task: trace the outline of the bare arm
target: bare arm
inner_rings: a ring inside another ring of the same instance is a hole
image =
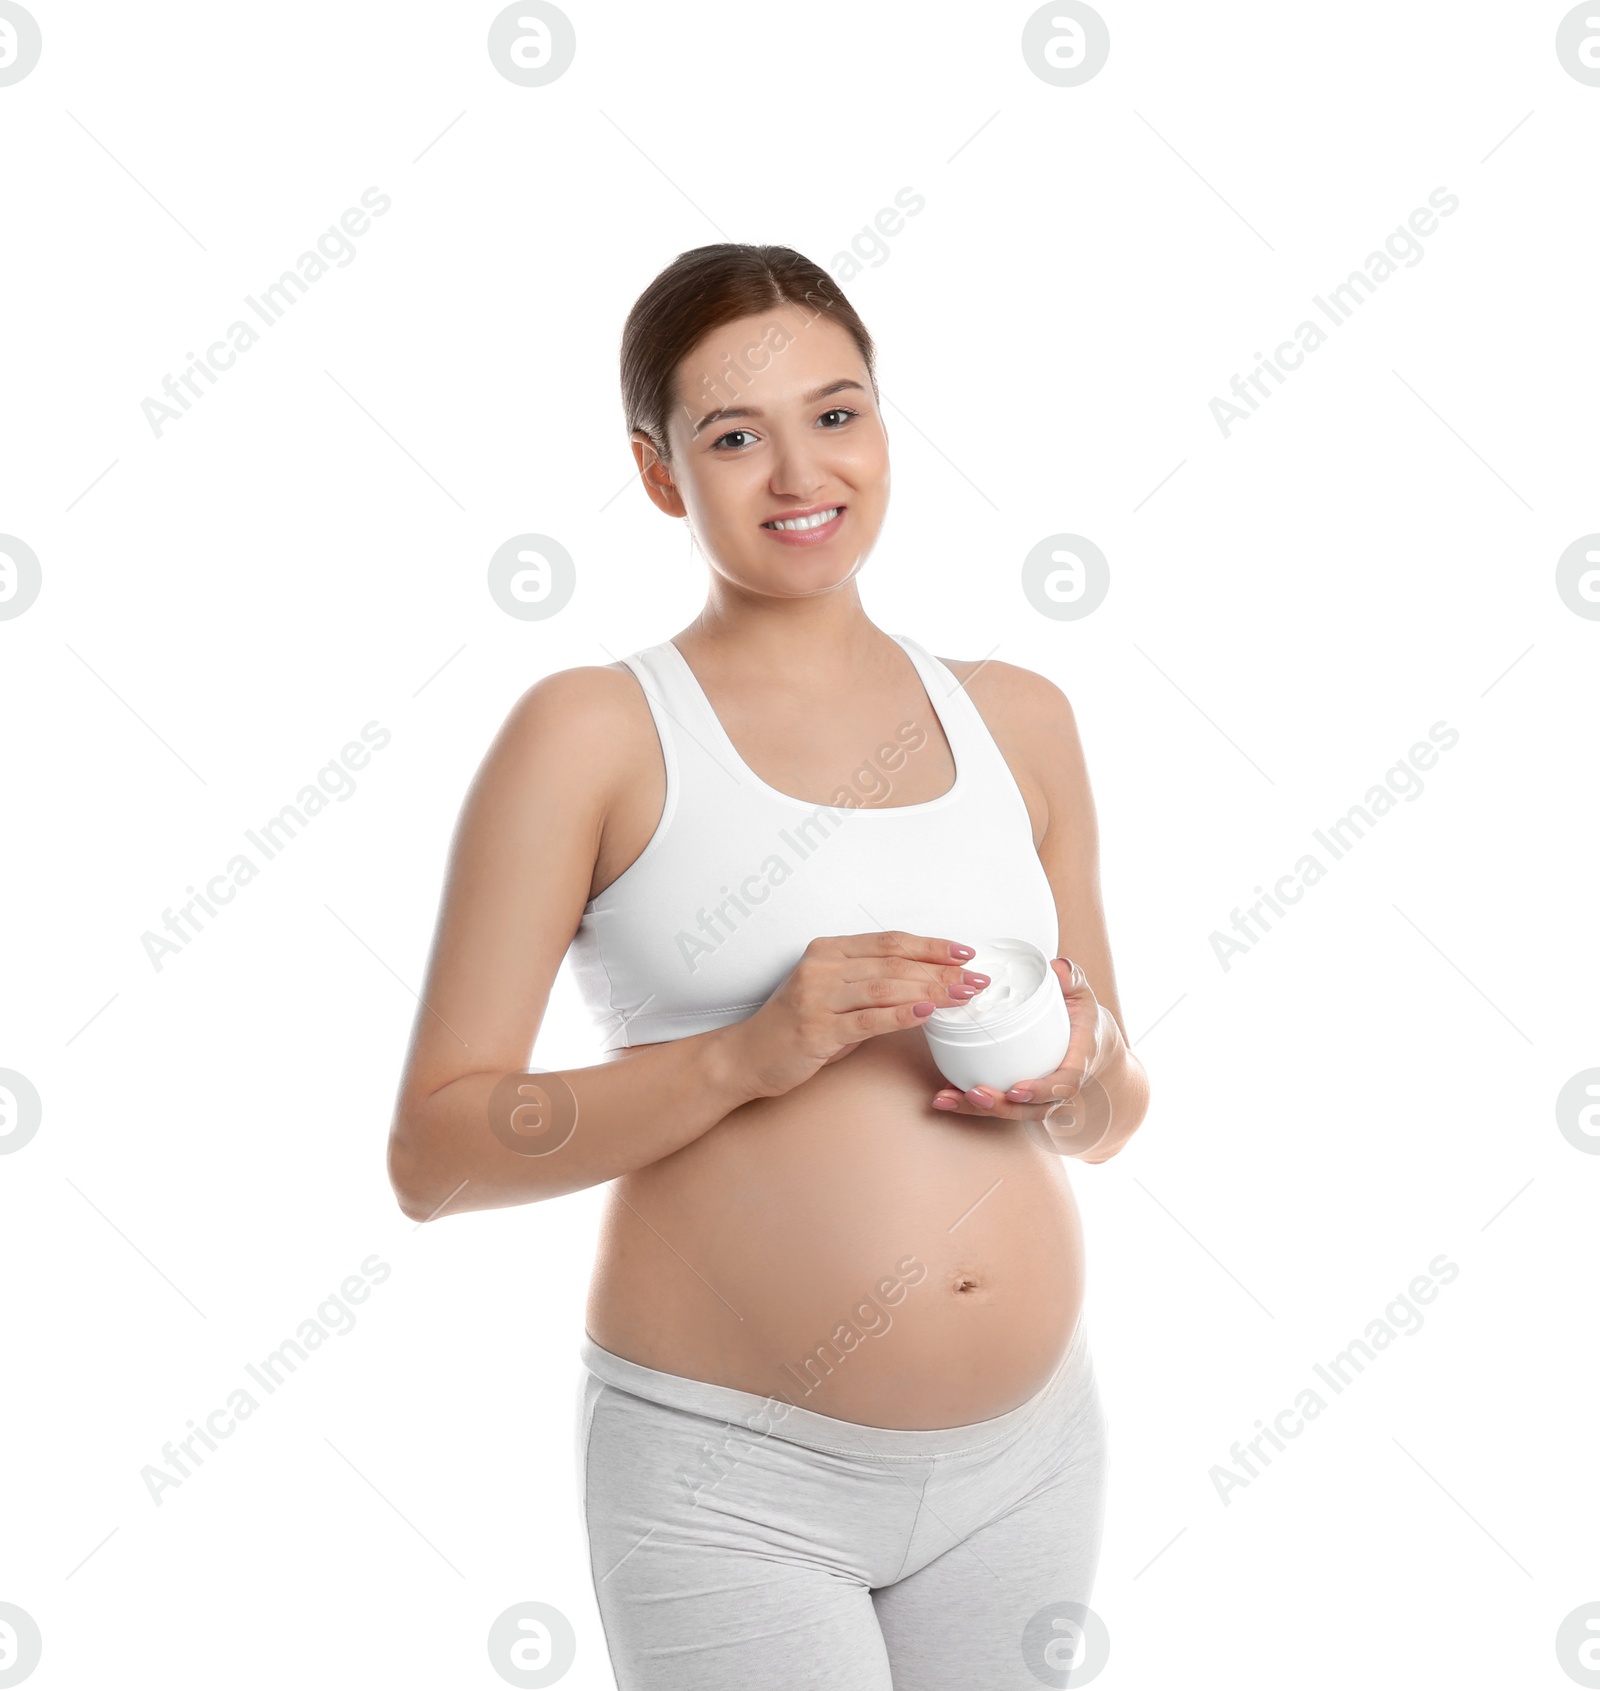
[[[597,667],[562,671],[532,686],[509,715],[474,779],[458,822],[430,961],[391,1125],[387,1168],[399,1206],[412,1219],[526,1203],[592,1186],[657,1162],[696,1140],[741,1104],[786,1093],[872,1037],[917,1024],[935,1008],[958,1002],[966,972],[949,940],[901,932],[817,937],[764,1005],[745,1020],[687,1037],[622,1051],[601,1064],[533,1075],[525,1069],[556,973],[590,897],[606,818],[641,781],[641,766],[629,749],[647,744],[661,768],[648,707],[632,679]]]
[[[388,1149],[388,1171],[399,1206],[412,1219],[520,1204],[584,1188],[652,1163],[693,1141],[757,1092],[733,1059],[725,1028],[630,1051],[597,1065],[541,1075],[546,1132],[527,1141],[547,1154],[514,1149],[532,1112],[511,1078],[525,1072],[553,980],[590,895],[600,836],[610,797],[628,774],[625,746],[637,744],[642,700],[628,700],[629,678],[596,667],[559,672],[535,684],[513,708],[472,782],[457,825],[430,961],[395,1107]]]
[[[1150,1083],[1142,1063],[1129,1047],[1117,989],[1100,887],[1098,823],[1084,756],[1071,703],[1053,682],[1029,672],[1039,734],[1036,770],[1048,804],[1049,821],[1038,851],[1053,890],[1058,910],[1060,955],[1081,967],[1095,996],[1114,1024],[1107,1032],[1114,1047],[1093,1077],[1110,1105],[1110,1124],[1105,1134],[1081,1160],[1102,1163],[1123,1147],[1141,1124],[1148,1108]]]
[[[946,660],[962,680],[1002,749],[1024,795],[1034,827],[1036,847],[1051,887],[1058,916],[1058,955],[1075,963],[1100,1009],[1099,1019],[1086,1024],[1083,1048],[1099,1051],[1090,1090],[1078,1112],[1078,1134],[1088,1149],[1063,1151],[1087,1162],[1103,1162],[1123,1147],[1140,1125],[1148,1109],[1149,1083],[1144,1067],[1126,1040],[1100,889],[1098,826],[1085,759],[1071,703],[1055,684],[1036,672],[1002,662],[956,664]],[[957,1111],[1004,1119],[1038,1119],[1049,1098],[1013,1099],[1009,1092],[980,1108],[967,1101],[951,1104]],[[1062,1132],[1059,1145],[1071,1144],[1074,1134]],[[1088,1063],[1088,1056],[1069,1052],[1075,1063]]]

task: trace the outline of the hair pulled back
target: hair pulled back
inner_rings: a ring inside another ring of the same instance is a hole
[[[827,271],[789,247],[718,242],[682,252],[655,277],[635,301],[622,331],[620,365],[622,400],[628,430],[647,434],[661,460],[670,460],[667,423],[675,404],[674,381],[678,365],[707,334],[726,324],[788,303],[803,307],[814,316],[825,311],[852,336],[876,392],[875,348],[861,319]]]

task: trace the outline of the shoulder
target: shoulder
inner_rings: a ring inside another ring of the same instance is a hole
[[[621,663],[606,665],[585,665],[554,671],[530,685],[512,706],[506,720],[506,730],[519,737],[558,737],[566,744],[597,744],[617,729],[636,721],[641,712],[648,717],[648,707],[639,683],[630,670]]]
[[[963,660],[939,658],[961,684],[992,732],[1002,728],[1031,741],[1042,731],[1077,733],[1071,705],[1064,691],[1049,678],[1030,669],[995,659]]]
[[[940,658],[964,689],[1003,757],[1028,809],[1036,846],[1045,838],[1052,817],[1082,807],[1082,756],[1072,707],[1063,690],[1047,677],[1024,667],[995,659],[961,660]]]
[[[654,737],[649,707],[640,684],[625,664],[583,665],[552,672],[528,686],[510,708],[484,762],[484,777],[493,780],[498,776],[519,786],[557,782],[569,803],[601,798],[637,771],[633,768]]]

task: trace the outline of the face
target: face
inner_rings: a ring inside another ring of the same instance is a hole
[[[714,570],[731,583],[764,596],[795,597],[827,592],[849,581],[870,553],[881,527],[889,492],[887,438],[867,370],[848,332],[826,314],[787,304],[714,330],[680,363],[676,378],[677,406],[667,425],[671,463],[663,463],[643,435],[634,436],[634,452],[652,499],[668,515],[686,518],[697,543]],[[828,519],[818,526],[782,530],[774,524],[819,513]]]

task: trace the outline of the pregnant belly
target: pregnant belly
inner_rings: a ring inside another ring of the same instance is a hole
[[[781,1098],[752,1100],[673,1156],[616,1180],[610,1191],[586,1314],[586,1329],[599,1346],[651,1368],[778,1398],[840,1419],[893,1428],[948,1428],[994,1417],[1026,1400],[1046,1382],[1069,1342],[1083,1298],[1081,1228],[1064,1161],[1029,1139],[1022,1124],[935,1111],[927,1102],[943,1084],[918,1029],[876,1037]]]

